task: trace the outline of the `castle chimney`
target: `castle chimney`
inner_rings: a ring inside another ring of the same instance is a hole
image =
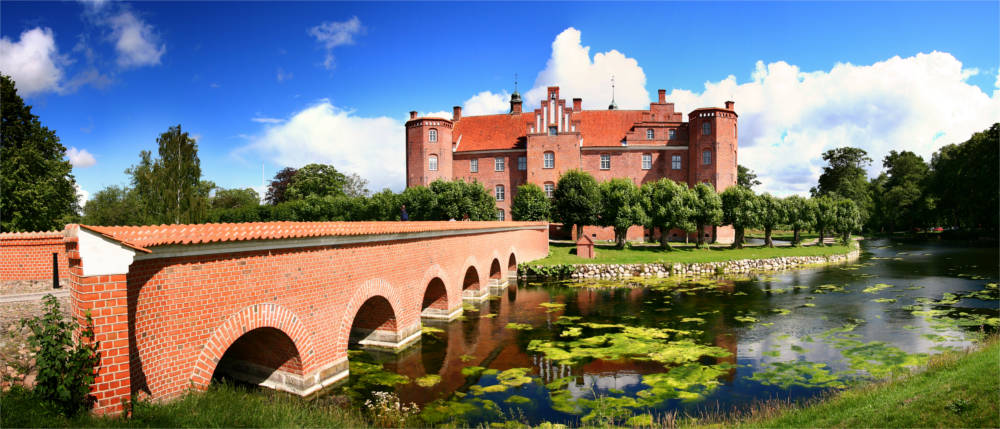
[[[462,111],[462,107],[460,106],[454,106],[453,109],[453,121],[457,121],[461,119]]]
[[[577,112],[582,111],[582,98],[574,98],[573,101],[573,110]]]
[[[660,104],[664,104],[666,103],[665,99],[666,93],[665,89],[659,89],[658,92],[658,103]]]
[[[409,112],[410,118],[411,121],[417,117],[417,111],[411,111]]]
[[[726,109],[729,110],[734,110],[734,105],[736,104],[732,101],[726,101],[725,104]]]

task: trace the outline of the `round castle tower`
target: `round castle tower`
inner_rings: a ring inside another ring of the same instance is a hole
[[[417,117],[417,112],[411,111],[409,121],[405,123],[406,131],[406,147],[407,187],[421,185],[425,186],[438,179],[451,180],[452,176],[452,137],[453,121],[443,118]],[[460,119],[460,108],[456,108],[455,120]]]
[[[727,100],[725,108],[702,108],[692,111],[689,115],[689,154],[690,164],[689,173],[690,177],[689,182],[692,186],[698,183],[707,182],[712,184],[717,192],[721,192],[727,188],[736,184],[737,158],[737,115],[734,110],[734,102]]]

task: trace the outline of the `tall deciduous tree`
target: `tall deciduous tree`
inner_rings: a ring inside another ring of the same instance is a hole
[[[70,162],[65,159],[65,148],[60,142],[54,131],[44,127],[17,93],[14,82],[7,76],[0,75],[0,96],[2,119],[0,126],[0,232],[23,231],[45,231],[59,229],[76,217],[78,208],[74,179]]]
[[[297,170],[286,190],[286,198],[290,200],[303,199],[311,195],[321,197],[330,196],[334,197],[347,195],[344,188],[348,181],[347,176],[336,170],[335,166],[324,164],[308,164]]]
[[[738,165],[737,172],[737,185],[744,187],[748,189],[752,189],[753,187],[761,184],[756,173],[748,168],[742,165]]]
[[[549,218],[551,206],[550,200],[546,196],[543,190],[536,184],[528,183],[518,187],[516,194],[513,199],[511,209],[511,216],[513,220],[520,221],[543,221]]]
[[[83,209],[84,213],[82,223],[89,225],[107,226],[122,225],[140,225],[150,222],[145,222],[136,193],[126,187],[110,186],[92,195],[91,199],[87,201]]]
[[[998,155],[1000,143],[1000,123],[994,123],[989,129],[974,134],[970,139],[963,143],[946,145],[933,155],[931,162],[932,175],[929,190],[936,201],[937,211],[946,223],[952,226],[974,229],[980,228],[996,232],[1000,224],[997,213],[1000,213],[1000,170]]]
[[[581,233],[583,225],[597,225],[597,215],[601,212],[601,200],[597,182],[590,174],[580,170],[570,170],[561,176],[554,192],[554,205],[556,218],[561,222],[576,228],[577,235]]]
[[[850,243],[850,237],[851,233],[860,229],[862,222],[861,212],[856,203],[847,199],[840,199],[836,201],[835,210],[835,219],[832,227],[840,236],[840,243],[846,245]]]
[[[735,249],[743,248],[746,228],[752,228],[760,225],[761,215],[761,200],[752,190],[742,186],[732,186],[723,191],[720,195],[723,213],[723,223],[733,225],[735,237],[731,247]]]
[[[401,213],[400,197],[387,188],[382,191],[374,194],[367,200],[366,208],[367,220],[384,221],[390,221],[399,220]]]
[[[466,214],[470,220],[479,221],[496,220],[497,216],[495,199],[484,186],[477,181],[469,183],[459,179],[448,181],[438,179],[430,184],[430,190],[436,195],[436,207],[432,216],[432,220],[463,219]]]
[[[863,218],[867,218],[867,214],[871,209],[871,200],[865,167],[871,164],[871,160],[863,149],[851,147],[842,147],[826,151],[821,157],[829,164],[823,169],[817,186],[810,191],[814,197],[824,195],[845,198],[855,201],[858,206]]]
[[[287,190],[297,171],[295,168],[290,167],[286,167],[277,172],[273,179],[270,182],[266,193],[265,200],[268,204],[275,205],[287,201]]]
[[[883,166],[886,170],[887,178],[884,191],[886,213],[884,213],[890,231],[894,231],[897,224],[909,229],[915,226],[925,226],[922,218],[925,214],[927,203],[923,192],[929,171],[929,167],[921,157],[910,151],[897,152],[893,150],[883,159]]]
[[[399,206],[395,207],[396,217],[397,219],[401,213],[401,208],[405,205],[410,220],[417,221],[436,220],[435,215],[437,204],[437,196],[431,189],[425,186],[415,186],[407,188],[400,194],[398,202]]]
[[[259,194],[253,188],[237,189],[230,189],[216,188],[215,192],[210,201],[211,209],[230,209],[248,207],[256,207],[260,202]]]
[[[197,153],[198,149],[196,141],[192,138],[177,125],[160,135],[157,140],[159,157],[155,161],[149,151],[140,151],[140,163],[125,171],[132,176],[132,188],[137,194],[143,213],[143,217],[155,223],[201,223],[206,216],[208,205],[208,195],[214,186],[211,182],[201,181],[200,161]]]
[[[689,230],[694,228],[691,222],[693,208],[688,204],[694,199],[691,195],[693,191],[687,188],[686,184],[675,182],[667,178],[663,178],[654,182],[648,182],[642,186],[643,202],[645,211],[648,217],[650,225],[659,227],[661,231],[660,243],[662,248],[670,249],[669,241],[669,232],[673,229]]]
[[[836,202],[833,198],[826,196],[822,196],[814,199],[816,203],[815,229],[818,233],[818,245],[825,245],[825,233],[833,229],[837,220]]]
[[[709,226],[716,226],[720,224],[723,216],[721,199],[714,189],[709,185],[705,183],[700,183],[693,188],[693,194],[694,198],[691,199],[693,211],[692,220],[696,227],[698,238],[696,247],[700,248],[704,246],[704,229]]]
[[[816,205],[815,201],[794,195],[785,198],[784,203],[786,210],[788,224],[793,230],[793,235],[792,246],[799,246],[801,242],[800,231],[812,228],[815,223],[816,215]]]
[[[598,223],[599,225],[613,228],[617,247],[624,248],[626,241],[628,229],[634,225],[642,225],[647,218],[642,206],[642,195],[639,189],[631,180],[623,178],[614,178],[599,185],[601,197],[601,210]]]
[[[760,225],[763,227],[765,235],[765,247],[774,247],[772,237],[773,229],[779,225],[787,222],[787,210],[782,200],[773,196],[768,193],[765,193],[759,196],[760,206]]]

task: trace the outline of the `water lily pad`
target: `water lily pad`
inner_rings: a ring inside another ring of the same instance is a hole
[[[436,374],[432,374],[430,375],[426,375],[422,377],[417,378],[415,381],[418,386],[425,387],[431,387],[437,384],[441,381],[441,376]]]
[[[533,329],[531,325],[527,324],[519,323],[515,323],[511,322],[506,325],[506,329],[517,330],[531,330]]]

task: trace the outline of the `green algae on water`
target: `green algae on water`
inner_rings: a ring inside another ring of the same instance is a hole
[[[506,329],[517,330],[533,330],[532,326],[528,324],[518,323],[511,322],[506,325]]]
[[[421,387],[431,387],[437,384],[441,381],[441,376],[436,374],[430,374],[432,375],[427,375],[420,377],[415,380],[416,384]]]

